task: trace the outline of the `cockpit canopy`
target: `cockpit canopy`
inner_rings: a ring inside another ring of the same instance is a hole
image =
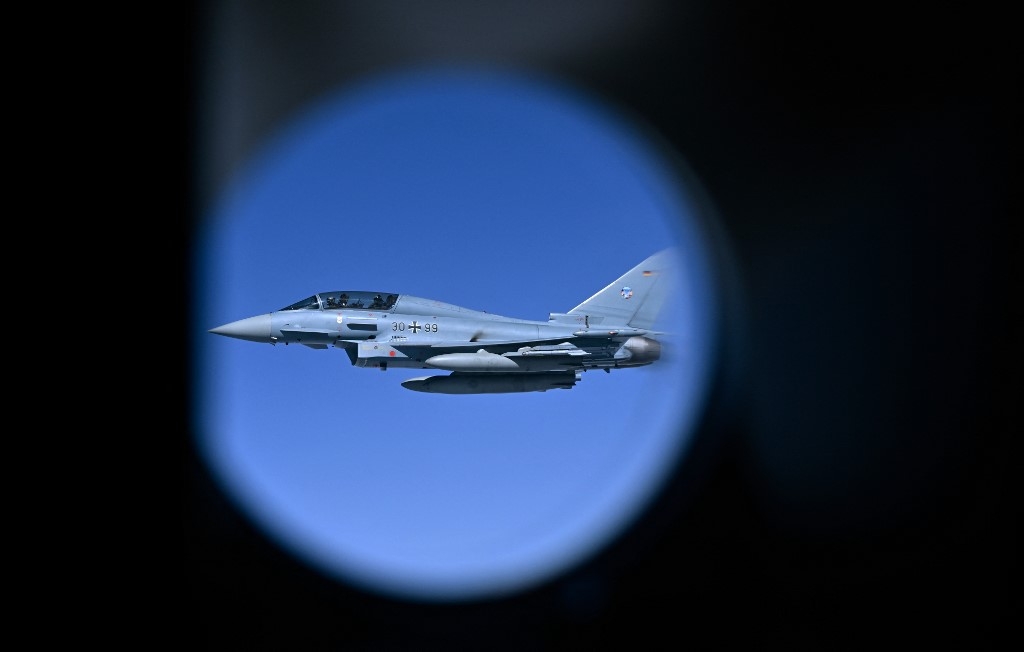
[[[333,291],[311,296],[281,309],[281,311],[302,310],[327,310],[343,308],[352,309],[380,310],[384,311],[389,310],[393,307],[398,298],[398,294],[379,292],[353,291]]]

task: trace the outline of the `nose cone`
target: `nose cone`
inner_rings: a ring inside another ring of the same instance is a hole
[[[264,314],[232,322],[209,330],[212,333],[255,342],[272,343],[271,336],[271,314]]]

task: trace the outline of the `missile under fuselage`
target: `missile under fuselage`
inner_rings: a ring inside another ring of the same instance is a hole
[[[452,353],[436,355],[427,359],[424,364],[429,367],[453,371],[484,371],[488,372],[511,371],[522,371],[521,367],[515,362],[507,357],[483,351],[479,351],[475,353]]]
[[[501,393],[541,392],[553,389],[571,389],[580,378],[576,371],[558,371],[556,372],[516,373],[484,372],[478,373],[457,372],[447,375],[429,376],[410,379],[402,382],[403,387],[416,391],[446,394],[476,394]]]

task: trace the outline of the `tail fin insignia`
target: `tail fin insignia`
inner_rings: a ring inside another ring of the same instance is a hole
[[[675,265],[675,249],[666,249],[652,255],[592,296],[571,310],[567,314],[584,316],[589,326],[626,326],[634,328],[647,329],[652,327],[665,301],[672,291],[672,270]]]

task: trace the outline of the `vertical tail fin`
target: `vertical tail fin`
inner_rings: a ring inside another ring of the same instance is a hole
[[[571,315],[586,315],[590,326],[626,326],[645,329],[651,328],[672,288],[676,251],[670,248],[655,253],[567,313]]]

